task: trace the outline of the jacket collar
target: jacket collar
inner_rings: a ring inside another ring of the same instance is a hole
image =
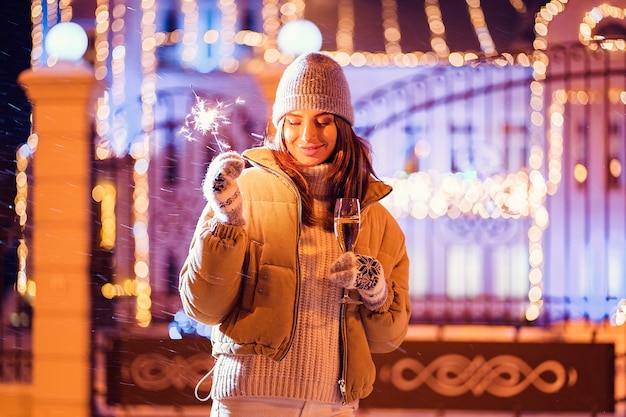
[[[254,165],[266,168],[275,171],[282,172],[273,155],[270,149],[266,147],[256,147],[243,151],[242,156]],[[392,191],[392,187],[373,177],[370,177],[369,185],[367,194],[362,202],[363,207],[373,202],[378,201],[388,195]]]

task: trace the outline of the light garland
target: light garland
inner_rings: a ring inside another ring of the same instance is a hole
[[[540,317],[543,305],[543,234],[549,220],[548,212],[543,205],[546,194],[554,194],[562,177],[561,170],[563,114],[564,109],[563,92],[558,90],[552,98],[552,103],[548,111],[548,121],[550,128],[547,133],[548,137],[547,162],[548,178],[542,183],[545,188],[537,196],[542,205],[533,210],[532,224],[528,232],[529,256],[529,287],[528,298],[529,304],[524,315],[528,321],[535,321]],[[534,27],[536,36],[533,44],[534,52],[532,58],[533,77],[534,81],[530,83],[530,132],[531,144],[529,160],[530,174],[543,177],[545,155],[542,147],[545,130],[544,105],[545,101],[545,91],[542,81],[546,79],[549,59],[545,52],[547,45],[548,26],[555,16],[564,10],[564,5],[569,0],[552,0],[541,8],[540,12],[536,15]]]
[[[46,0],[45,5],[46,15],[45,22],[46,28],[50,29],[53,26],[58,23],[59,19],[58,17],[59,13],[59,9],[58,0]]]
[[[126,145],[128,141],[128,125],[124,112],[118,113],[110,114],[112,109],[119,109],[123,107],[126,101],[127,76],[126,71],[127,52],[126,45],[126,18],[127,8],[124,0],[115,0],[113,9],[111,15],[112,18],[110,27],[111,35],[111,45],[112,47],[110,59],[111,80],[110,97],[105,94],[105,98],[109,99],[110,107],[105,115],[107,120],[111,120],[110,147],[113,153],[117,155],[123,155],[126,151]]]
[[[220,55],[220,66],[223,71],[231,73],[235,72],[239,66],[239,61],[234,57],[235,51],[236,24],[237,22],[237,6],[235,0],[218,0],[218,7],[222,15],[221,24],[220,39],[221,39],[219,51]]]
[[[535,38],[533,44],[533,48],[536,54],[543,54],[543,51],[547,49],[547,42],[548,26],[555,16],[563,11],[568,0],[552,0],[542,7],[536,16],[534,26]]]
[[[263,60],[268,63],[275,63],[279,61],[281,54],[277,46],[277,38],[281,25],[281,21],[279,15],[279,11],[278,0],[263,0],[263,4],[261,12],[262,16],[264,37],[265,41],[261,46],[262,50]]]
[[[95,12],[94,64],[94,76],[96,80],[104,80],[108,75],[108,68],[107,63],[109,56],[110,45],[108,40],[110,17],[109,0],[97,0]],[[109,94],[106,90],[102,96],[96,99],[95,130],[96,134],[99,139],[95,149],[95,158],[101,160],[106,159],[112,155],[112,147],[109,138],[111,133],[110,118],[111,111]]]
[[[443,21],[442,14],[439,4],[439,0],[425,0],[425,10],[430,32],[431,32],[431,42],[430,40],[431,47],[435,54],[440,58],[447,58],[450,54],[450,50],[445,39],[445,26]]]
[[[131,150],[131,156],[135,160],[133,172],[134,189],[133,194],[133,211],[134,217],[133,232],[135,243],[135,260],[134,264],[136,304],[136,319],[139,326],[148,327],[152,319],[151,309],[150,262],[150,246],[148,229],[149,221],[149,171],[151,147],[150,139],[154,129],[154,105],[156,101],[156,84],[157,80],[156,71],[156,5],[155,0],[141,0],[141,59],[142,81],[140,89],[142,115],[141,122],[143,133],[143,140],[132,145]]]
[[[32,45],[31,54],[31,67],[35,68],[41,66],[41,62],[44,52],[44,34],[43,5],[42,0],[32,0],[31,5],[31,22],[32,26],[31,35],[31,41]]]
[[[28,218],[27,209],[29,187],[27,170],[31,160],[38,146],[38,135],[34,133],[29,136],[26,143],[20,146],[16,153],[16,195],[14,200],[15,208],[15,212],[19,219],[19,223],[22,235],[17,249],[18,269],[16,284],[16,291],[22,296],[30,302],[36,297],[36,285],[35,281],[28,278],[27,269],[27,263],[29,252],[28,245],[24,235]]]
[[[100,247],[111,251],[115,246],[116,236],[116,219],[115,210],[117,198],[116,196],[117,192],[113,184],[105,181],[96,185],[92,190],[92,199],[100,204]]]
[[[183,33],[182,40],[183,46],[181,60],[184,67],[191,67],[193,62],[196,58],[198,53],[198,24],[199,14],[197,2],[194,0],[183,0],[181,3],[181,12],[183,16]]]
[[[553,195],[561,181],[562,175],[562,165],[564,106],[567,99],[566,91],[560,90],[553,93],[552,102],[548,110],[549,124],[547,158],[548,177],[536,196],[536,200],[541,203],[532,213],[533,223],[528,233],[529,243],[529,280],[530,288],[528,293],[529,305],[526,311],[526,319],[532,322],[539,317],[543,303],[542,295],[543,279],[543,234],[549,223],[549,213],[543,204],[547,194]],[[535,168],[530,172],[541,176],[541,165],[535,162]],[[539,152],[538,148],[535,152]]]
[[[305,14],[306,4],[305,0],[292,0],[288,2],[293,5],[294,9],[295,20],[296,19],[303,19]]]
[[[236,30],[238,14],[235,0],[222,0],[217,4],[222,14],[221,31],[210,29],[201,38],[198,33],[198,9],[196,0],[185,0],[180,9],[184,16],[184,29],[170,34],[161,32],[156,34],[158,47],[183,42],[182,63],[188,66],[197,54],[199,41],[210,44],[220,41],[221,70],[228,72],[233,72],[239,70],[240,62],[234,56],[234,49],[236,44],[252,47],[263,62],[270,64],[279,63],[288,64],[294,57],[283,53],[278,49],[276,40],[282,24],[298,19],[303,19],[306,2],[300,0],[286,1],[281,6],[279,0],[264,0],[261,12],[263,23],[263,32],[248,30]],[[425,6],[431,37],[432,51],[415,51],[403,53],[400,46],[401,33],[398,21],[396,0],[381,0],[385,43],[385,52],[354,51],[354,29],[355,25],[354,0],[337,0],[337,17],[336,50],[322,51],[332,56],[343,66],[352,65],[358,67],[368,66],[373,67],[395,66],[408,68],[422,66],[432,66],[448,63],[458,67],[480,59],[475,52],[450,51],[445,39],[445,28],[438,0],[427,0]],[[485,56],[496,66],[519,65],[530,66],[534,58],[524,53],[520,53],[515,56],[505,53],[500,56],[489,33],[479,0],[467,0],[471,21]],[[246,68],[251,71],[257,73],[262,70],[257,60],[255,64]],[[521,12],[517,6],[516,11]]]
[[[464,52],[451,52],[446,41],[446,31],[441,10],[439,4],[439,0],[425,0],[425,12],[431,34],[431,45],[432,51],[415,51],[402,53],[399,44],[401,35],[397,21],[393,16],[392,12],[395,1],[382,0],[384,18],[389,17],[385,27],[393,28],[389,33],[393,35],[396,27],[399,33],[397,49],[390,41],[395,37],[386,38],[386,53],[381,53],[362,51],[353,51],[354,23],[353,0],[338,0],[338,20],[337,51],[324,51],[334,57],[342,66],[351,65],[358,67],[383,67],[391,65],[401,67],[433,66],[448,63],[458,67],[471,63],[479,59],[476,53],[470,51]],[[471,20],[483,52],[493,65],[501,67],[512,65],[521,66],[531,66],[534,60],[534,56],[519,52],[516,56],[506,53],[500,55],[489,32],[481,5],[479,0],[466,0],[468,5]],[[513,6],[519,14],[527,11],[518,0],[511,0]]]
[[[469,16],[479,42],[481,50],[484,52],[486,57],[492,57],[498,54],[495,47],[495,44],[487,26],[484,14],[481,5],[480,0],[466,0],[468,7]]]
[[[526,14],[527,10],[526,6],[523,0],[509,0],[509,1],[511,5],[517,12],[521,14]]]
[[[288,22],[303,18],[305,8],[305,4],[303,0],[294,0],[290,1],[286,1],[279,9],[281,17],[280,18],[282,24],[288,23]]]
[[[385,52],[388,54],[395,54],[401,52],[400,40],[401,38],[401,31],[399,26],[397,10],[397,4],[396,0],[382,0],[382,15],[383,33],[385,41]]]
[[[579,26],[579,41],[593,50],[600,48],[609,51],[624,51],[626,48],[626,41],[622,38],[608,39],[601,35],[593,35],[593,30],[602,19],[607,17],[624,20],[625,16],[625,9],[607,4],[603,4],[594,7],[591,11],[587,12]]]
[[[354,0],[339,0],[337,3],[337,33],[335,37],[336,48],[339,53],[350,54],[354,53]]]
[[[72,4],[73,0],[59,0],[59,4],[58,5],[60,13],[60,21],[63,22],[70,22],[72,19],[73,15],[73,11]]]
[[[354,28],[355,24],[354,13],[354,0],[338,0],[337,5],[338,20],[336,38],[336,47],[338,52],[342,52],[348,54],[352,54],[354,50]]]

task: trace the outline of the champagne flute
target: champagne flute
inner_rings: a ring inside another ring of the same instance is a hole
[[[360,202],[358,198],[338,198],[335,203],[334,214],[334,232],[342,251],[346,252],[354,250],[355,244],[360,231]],[[362,304],[361,301],[354,300],[348,296],[348,291],[344,289],[344,294],[339,303],[352,304]]]

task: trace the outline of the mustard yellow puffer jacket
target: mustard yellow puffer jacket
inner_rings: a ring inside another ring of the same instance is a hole
[[[300,274],[298,260],[298,245],[301,228],[301,204],[298,191],[289,177],[280,170],[269,150],[265,148],[252,148],[242,154],[253,166],[244,170],[238,181],[244,200],[245,226],[232,226],[212,221],[212,213],[208,205],[200,216],[187,258],[181,270],[179,288],[184,309],[189,316],[214,327],[212,337],[213,353],[262,354],[280,361],[290,349],[295,329],[299,300]],[[374,257],[382,263],[389,290],[388,302],[375,313],[360,305],[344,305],[342,325],[344,399],[346,403],[365,397],[372,392],[376,369],[370,354],[393,351],[400,345],[406,335],[410,313],[408,289],[409,262],[406,252],[404,235],[396,221],[378,201],[392,190],[388,185],[372,179],[366,197],[362,202],[362,225],[355,252]],[[356,291],[351,297],[358,298]]]

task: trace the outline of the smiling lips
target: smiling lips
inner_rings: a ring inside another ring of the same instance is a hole
[[[321,149],[325,147],[325,145],[323,144],[318,144],[320,145],[309,146],[311,145],[303,146],[299,146],[299,148],[303,154],[304,154],[308,156],[313,156]]]

